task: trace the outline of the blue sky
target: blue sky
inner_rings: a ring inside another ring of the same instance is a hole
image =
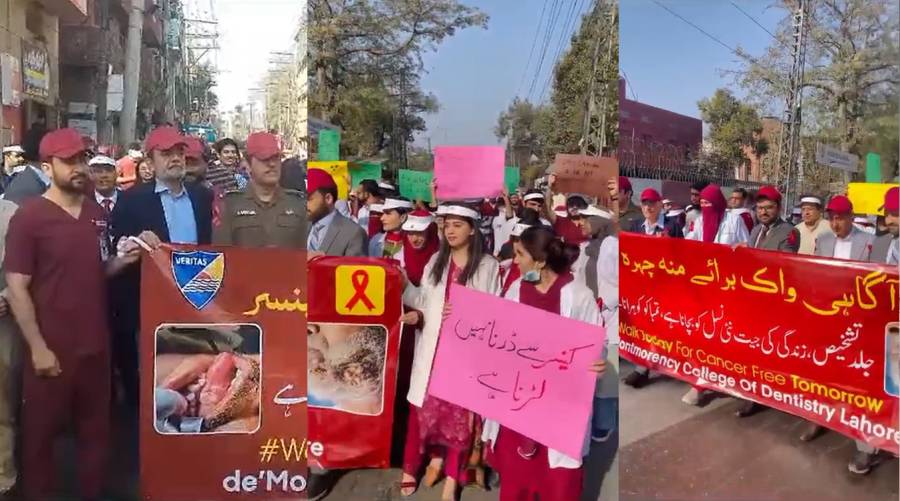
[[[633,91],[639,101],[690,116],[699,117],[696,101],[712,95],[717,88],[729,87],[739,96],[743,93],[733,85],[731,76],[722,76],[719,70],[739,68],[738,58],[727,49],[665,10],[651,0],[620,0],[620,71],[625,74],[630,85],[627,89],[628,98],[634,99]],[[749,19],[728,0],[659,0],[666,6],[731,47],[739,46],[753,55],[761,55],[773,40],[769,34]],[[738,6],[753,17],[770,32],[775,33],[778,23],[785,15],[785,11],[771,6],[774,2],[767,0],[734,0]]]
[[[422,77],[422,88],[436,96],[442,107],[438,113],[425,116],[429,130],[417,138],[416,145],[426,146],[426,138],[430,136],[432,147],[440,145],[491,145],[499,143],[492,132],[499,113],[505,109],[518,92],[523,95],[528,93],[541,51],[542,41],[553,2],[546,0],[470,0],[463,3],[479,8],[490,16],[487,29],[468,28],[447,39],[424,58],[427,73]],[[572,6],[582,13],[590,8],[592,0],[562,0],[562,5],[540,74],[532,100],[538,100],[552,69],[560,32]],[[529,54],[541,16],[542,8],[547,6],[534,55],[529,65]],[[572,25],[573,32],[580,24],[580,14]],[[564,50],[568,47],[568,36],[563,39]],[[544,100],[549,99],[549,89],[544,95]]]

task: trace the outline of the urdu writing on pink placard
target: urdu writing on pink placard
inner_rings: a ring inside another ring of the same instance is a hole
[[[451,287],[452,313],[443,323],[428,390],[431,395],[467,408],[571,457],[581,457],[597,376],[588,369],[601,355],[605,334],[601,327],[567,318],[457,285]]]
[[[442,200],[457,200],[498,196],[502,192],[505,177],[504,150],[501,146],[437,146],[434,151],[434,175],[437,182],[437,197]]]

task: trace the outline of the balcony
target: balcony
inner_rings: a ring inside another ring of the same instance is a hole
[[[83,20],[87,14],[87,6],[88,0],[37,0],[44,8],[47,12],[57,17],[64,22],[77,22]]]

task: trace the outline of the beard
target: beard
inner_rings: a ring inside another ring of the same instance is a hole
[[[56,183],[57,188],[66,193],[71,194],[79,194],[83,193],[87,182],[87,176],[78,176],[73,178]]]

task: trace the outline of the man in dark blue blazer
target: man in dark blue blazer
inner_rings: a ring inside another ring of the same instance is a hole
[[[662,211],[662,197],[654,188],[646,188],[641,195],[641,208],[644,218],[633,221],[627,231],[640,234],[660,236],[667,236],[675,238],[683,238],[683,232],[680,226],[675,219],[667,219]]]
[[[162,242],[201,245],[210,245],[212,235],[213,192],[203,186],[184,182],[185,170],[185,151],[186,143],[184,138],[174,127],[159,127],[149,134],[145,142],[145,152],[156,173],[156,182],[138,184],[121,194],[112,212],[110,220],[111,231],[114,243],[123,237],[136,236],[148,230],[157,235]],[[122,365],[137,367],[137,333],[140,326],[140,270],[138,266],[133,266],[114,280],[110,287],[113,335],[134,342],[134,348],[127,355],[130,359]],[[136,405],[136,388],[126,388],[126,398]],[[123,381],[132,379],[126,376]]]

